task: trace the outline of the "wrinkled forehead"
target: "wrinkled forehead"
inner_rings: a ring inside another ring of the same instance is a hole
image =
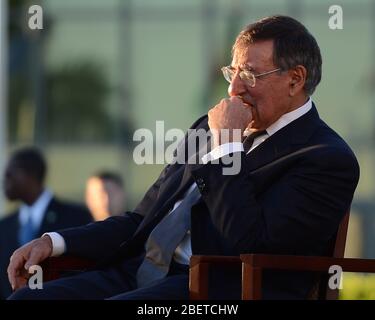
[[[262,69],[266,67],[270,67],[274,66],[273,57],[273,40],[266,40],[242,45],[236,48],[233,52],[233,56],[231,66],[234,67],[250,69]]]

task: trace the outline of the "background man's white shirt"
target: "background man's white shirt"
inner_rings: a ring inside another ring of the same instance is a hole
[[[30,219],[34,230],[38,230],[41,225],[48,206],[53,197],[52,192],[47,189],[45,189],[34,203],[30,206],[24,203],[20,206],[19,213],[19,222],[21,226],[24,226]]]

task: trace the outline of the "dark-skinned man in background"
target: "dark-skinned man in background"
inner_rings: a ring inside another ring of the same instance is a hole
[[[82,225],[91,222],[92,218],[89,212],[84,206],[59,200],[54,195],[45,185],[45,180],[47,172],[47,163],[42,153],[37,149],[33,147],[26,147],[15,151],[11,156],[6,167],[3,179],[3,186],[5,195],[9,201],[21,201],[20,207],[14,212],[0,221],[0,294],[1,298],[5,298],[12,293],[11,287],[8,280],[6,270],[9,263],[9,259],[15,249],[34,239],[39,237],[46,232],[58,229]]]

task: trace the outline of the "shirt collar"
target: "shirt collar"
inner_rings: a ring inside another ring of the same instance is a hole
[[[308,112],[312,107],[312,101],[310,97],[307,102],[303,105],[292,111],[282,115],[279,119],[267,128],[266,131],[269,137],[275,133],[295,120],[299,118]]]
[[[38,198],[32,205],[22,204],[20,208],[19,220],[22,226],[28,221],[30,214],[31,216],[31,220],[35,228],[38,228],[41,224],[46,210],[53,196],[52,192],[47,189],[45,189]]]

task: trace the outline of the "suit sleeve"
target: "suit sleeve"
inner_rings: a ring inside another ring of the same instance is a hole
[[[346,151],[330,148],[323,148],[322,150],[310,152],[299,158],[287,169],[279,170],[277,176],[265,178],[273,181],[260,193],[258,189],[255,177],[247,167],[246,155],[241,152],[241,168],[239,173],[235,175],[222,175],[223,165],[211,163],[192,169],[192,174],[197,183],[204,184],[205,188],[201,189],[202,197],[208,208],[213,223],[221,236],[235,254],[248,253],[272,253],[297,254],[303,252],[308,252],[310,248],[324,247],[334,235],[343,216],[349,207],[359,178],[359,166],[354,156]]]
[[[123,242],[127,240],[132,236],[143,219],[143,213],[146,208],[156,200],[158,190],[168,171],[168,165],[153,185],[149,189],[142,200],[136,208],[134,212],[127,212],[122,215],[110,217],[103,221],[94,222],[83,226],[56,231],[65,239],[66,249],[65,254],[90,258],[95,260],[104,259],[120,246]]]

